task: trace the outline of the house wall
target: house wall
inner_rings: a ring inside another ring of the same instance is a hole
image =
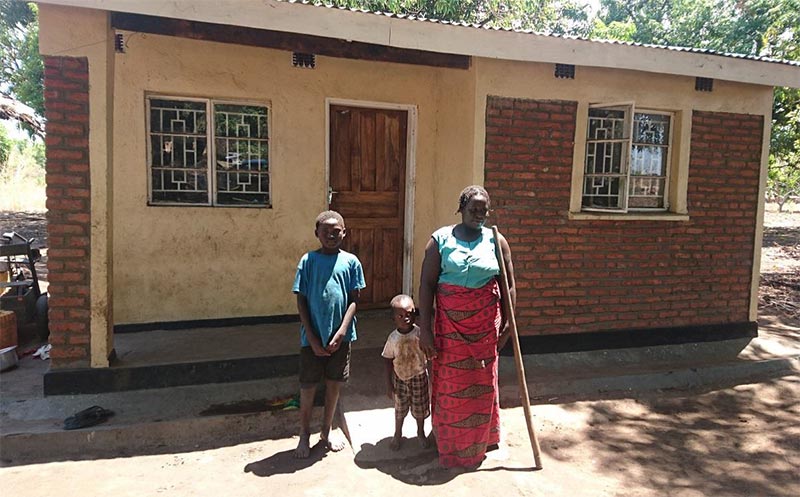
[[[41,5],[39,14],[40,26],[39,49],[45,57],[45,106],[47,110],[47,160],[49,256],[51,305],[50,320],[53,363],[55,367],[85,366],[106,367],[113,347],[113,311],[111,291],[112,265],[111,235],[113,195],[111,189],[113,169],[111,158],[113,143],[111,135],[113,114],[113,39],[106,12]]]
[[[91,364],[102,365],[112,344],[107,325],[295,313],[294,299],[289,290],[297,260],[303,252],[316,247],[312,219],[326,207],[325,108],[327,98],[417,105],[412,236],[406,243],[412,255],[413,292],[428,235],[439,225],[455,222],[456,195],[466,184],[485,183],[498,209],[495,219],[512,242],[520,286],[521,330],[530,334],[752,320],[753,253],[758,255],[758,175],[764,173],[765,151],[760,148],[773,97],[770,88],[716,81],[713,93],[695,93],[693,78],[578,66],[575,80],[553,78],[553,65],[474,58],[470,71],[320,57],[314,70],[292,68],[288,52],[137,33],[125,33],[125,54],[114,54],[105,12],[42,6],[42,52],[88,58],[90,86],[91,238]],[[145,97],[149,94],[264,102],[271,106],[272,209],[148,206]],[[634,101],[638,107],[675,111],[678,172],[672,179],[677,218],[666,220],[574,218],[575,178],[582,165],[582,128],[589,103]],[[679,263],[675,273],[664,269],[664,260]],[[516,135],[537,131],[536,139]],[[633,234],[637,249],[628,248]],[[711,295],[725,295],[714,304]],[[113,288],[113,306],[107,305]]]
[[[484,157],[485,183],[496,208],[495,219],[511,243],[518,284],[518,320],[523,334],[550,334],[749,322],[753,265],[759,213],[759,176],[763,166],[762,143],[765,119],[770,115],[771,90],[716,81],[713,93],[694,92],[692,78],[676,78],[578,68],[575,80],[552,80],[552,67],[523,67],[490,61],[479,62],[478,91],[486,97]],[[571,218],[570,205],[574,191],[574,168],[582,166],[582,157],[575,161],[576,149],[583,146],[580,125],[589,103],[631,101],[642,107],[674,111],[682,129],[676,130],[685,162],[685,203],[678,208],[685,216],[629,217]]]
[[[437,185],[455,180],[460,184],[471,182],[469,171],[461,172],[458,166],[470,162],[473,134],[470,106],[451,113],[440,110],[453,107],[471,87],[467,83],[475,79],[469,71],[319,57],[315,70],[292,68],[290,52],[125,32],[126,53],[116,55],[115,128],[115,176],[114,193],[117,216],[114,232],[114,305],[117,324],[288,314],[296,313],[295,300],[290,290],[296,265],[303,252],[317,247],[312,221],[326,206],[325,121],[326,98],[417,105],[413,239],[426,241],[436,224],[434,220],[440,210]],[[268,102],[271,109],[271,184],[274,205],[271,209],[147,206],[145,99],[147,94]],[[414,269],[421,264],[422,249],[413,248]]]

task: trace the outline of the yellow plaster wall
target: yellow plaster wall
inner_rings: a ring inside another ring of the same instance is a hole
[[[529,63],[480,58],[474,58],[477,74],[477,91],[484,101],[487,94],[523,98],[572,100],[587,103],[635,101],[637,106],[663,110],[684,109],[694,109],[706,111],[763,114],[771,107],[772,91],[770,87],[715,80],[713,92],[699,92],[694,90],[694,78],[607,68],[577,67],[575,79],[555,79],[553,64]]]
[[[451,79],[468,79],[469,72],[417,66],[318,57],[316,70],[292,68],[289,52],[126,32],[126,53],[116,56],[115,182],[114,269],[115,316],[117,324],[295,313],[295,300],[290,290],[297,261],[303,252],[318,246],[313,234],[313,219],[326,206],[325,123],[325,98],[418,105],[414,239],[425,243],[438,221],[433,220],[441,198],[433,192],[440,181],[451,181],[433,174],[438,160],[454,169],[471,159],[472,126],[457,129],[456,124],[472,112],[443,115],[438,108],[459,98],[436,90]],[[271,108],[271,178],[273,209],[147,206],[145,94],[204,97],[267,102]],[[416,288],[422,255],[422,247],[414,246],[413,281]],[[437,138],[437,128],[447,128],[447,142]],[[464,151],[460,143],[470,143]]]

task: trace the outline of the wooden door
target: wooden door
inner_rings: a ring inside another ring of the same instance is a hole
[[[330,105],[330,208],[341,213],[345,220],[347,232],[343,248],[357,255],[363,264],[367,288],[361,292],[361,308],[374,308],[387,307],[391,298],[403,290],[404,222],[407,130],[408,111],[377,109]]]

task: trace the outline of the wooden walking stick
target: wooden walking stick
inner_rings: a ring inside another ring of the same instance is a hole
[[[496,253],[500,268],[501,295],[504,305],[506,318],[509,324],[513,346],[515,362],[519,386],[520,401],[524,411],[525,419],[533,453],[536,469],[542,469],[539,443],[534,429],[530,411],[530,402],[516,323],[514,313],[514,306],[511,300],[507,271],[499,239],[499,232],[497,226],[492,226],[495,244]]]

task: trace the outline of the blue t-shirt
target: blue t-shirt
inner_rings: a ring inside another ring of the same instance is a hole
[[[479,288],[484,286],[493,278],[499,274],[499,265],[495,251],[494,235],[491,229],[485,227],[481,229],[481,234],[476,240],[469,242],[459,240],[453,233],[454,226],[446,226],[433,233],[432,237],[437,243],[441,259],[439,282],[470,288]]]
[[[303,295],[307,298],[311,322],[319,334],[323,347],[328,345],[331,337],[335,334],[342,322],[349,302],[349,293],[354,290],[366,288],[362,265],[356,256],[341,249],[338,253],[329,255],[316,251],[307,252],[299,261],[292,291]],[[343,341],[356,341],[356,320],[354,316]],[[309,346],[305,328],[301,324],[300,340],[302,346]]]

